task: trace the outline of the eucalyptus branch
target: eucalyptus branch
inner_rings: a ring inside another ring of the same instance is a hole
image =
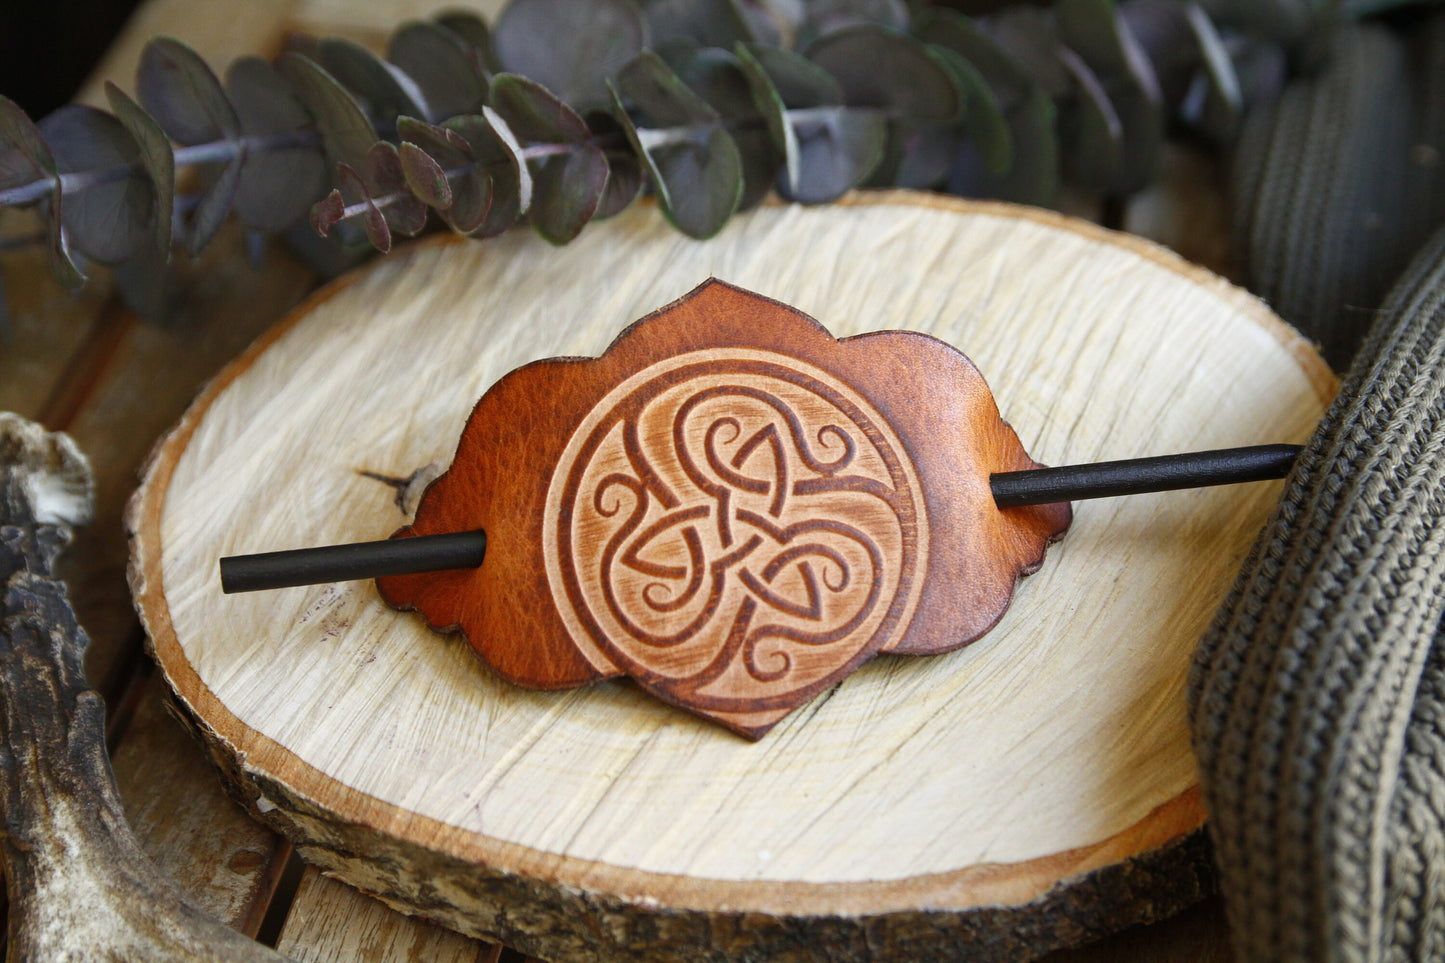
[[[116,114],[70,105],[36,124],[0,96],[0,206],[45,205],[53,269],[70,284],[83,280],[77,260],[119,264],[182,236],[197,251],[233,212],[253,230],[277,233],[310,211],[317,230],[360,217],[374,246],[388,250],[393,232],[416,233],[433,212],[460,233],[488,238],[524,219],[553,243],[568,243],[592,219],[615,214],[647,187],[679,230],[705,238],[774,189],[789,200],[823,204],[862,184],[916,187],[1051,206],[1063,182],[1115,198],[1147,186],[1159,162],[1167,124],[1182,122],[1222,141],[1232,136],[1243,111],[1274,96],[1283,82],[1286,50],[1310,31],[1308,15],[1246,15],[1226,4],[1220,23],[1188,0],[1055,0],[1051,7],[1013,6],[983,19],[894,1],[767,8],[772,20],[719,14],[717,2],[693,0],[638,6],[630,0],[510,0],[494,28],[466,13],[406,23],[391,37],[385,59],[344,40],[324,39],[268,62],[252,57],[233,63],[223,83],[193,51],[173,39],[153,40],[142,54],[135,101],[115,87],[108,91]],[[199,197],[177,199],[175,171],[200,165],[218,169]],[[557,19],[557,3],[570,3],[569,18]]]

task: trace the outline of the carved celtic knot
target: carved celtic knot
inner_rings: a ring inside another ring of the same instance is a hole
[[[857,657],[879,649],[911,611],[918,580],[921,499],[912,468],[889,429],[864,400],[825,373],[780,356],[752,350],[731,358],[676,358],[643,372],[603,400],[578,431],[552,483],[562,483],[548,569],[566,593],[569,630],[586,638],[629,674],[691,702],[720,709],[787,702],[799,690],[815,688]]]

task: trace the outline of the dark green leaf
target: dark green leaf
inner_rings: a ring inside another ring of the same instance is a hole
[[[828,72],[797,53],[783,49],[750,44],[740,47],[739,57],[744,49],[767,78],[785,106],[791,109],[843,105],[843,88]]]
[[[1064,48],[1059,54],[1076,81],[1076,92],[1061,125],[1061,136],[1064,142],[1064,153],[1070,178],[1086,189],[1099,192],[1110,191],[1119,180],[1123,161],[1123,127],[1107,94],[1095,75],[1074,51]]]
[[[385,216],[371,195],[364,179],[355,169],[345,164],[337,164],[337,178],[343,197],[348,199],[351,203],[364,205],[362,222],[368,240],[380,253],[389,253],[392,243],[391,230]],[[332,213],[329,208],[326,213]]]
[[[430,117],[430,112],[418,85],[400,70],[356,44],[342,38],[325,38],[317,45],[318,64],[356,98],[360,101],[374,127],[389,128],[398,116]]]
[[[851,106],[877,108],[885,111],[891,118],[912,123],[948,123],[958,119],[962,109],[962,99],[949,72],[925,45],[910,37],[873,26],[849,27],[823,38],[808,49],[807,57],[837,79],[843,89],[845,103]]]
[[[58,170],[53,156],[41,132],[20,107],[4,96],[0,96],[0,190],[15,188],[38,181],[48,181],[48,253],[51,272],[58,282],[70,290],[79,289],[85,282],[85,276],[70,255],[62,224],[62,199]]]
[[[289,83],[297,99],[304,105],[319,129],[326,154],[332,164],[346,164],[356,170],[365,169],[367,153],[378,138],[374,129],[360,106],[352,96],[335,78],[316,62],[299,54],[283,53],[277,59],[276,68]]]
[[[600,149],[589,144],[571,144],[561,146],[562,153],[540,158],[535,175],[534,194],[529,217],[538,234],[553,244],[564,244],[574,239],[596,212],[604,193],[609,172],[606,158]]]
[[[798,145],[797,180],[779,178],[778,191],[788,199],[809,204],[825,203],[834,200],[866,179],[883,158],[887,134],[887,122],[883,113],[875,109],[842,107],[820,107],[804,110],[789,111],[787,116]]]
[[[369,153],[369,168],[366,183],[381,208],[388,225],[393,231],[409,236],[415,236],[425,227],[427,216],[427,205],[410,192],[396,146],[386,142],[377,142]]]
[[[1315,4],[1293,0],[1210,0],[1204,6],[1211,17],[1222,24],[1228,25],[1256,38],[1292,45],[1303,37],[1313,22]]]
[[[742,11],[734,0],[650,0],[643,5],[651,45],[655,50],[672,41],[685,40],[700,47],[715,47],[730,48],[736,43],[755,39]]]
[[[137,99],[172,140],[184,145],[191,145],[238,138],[241,132],[240,121],[219,80],[202,58],[187,45],[170,37],[160,37],[150,41],[143,50],[137,72]]]
[[[1119,7],[1120,14],[1147,57],[1158,80],[1164,104],[1177,105],[1183,100],[1190,81],[1200,64],[1200,49],[1192,36],[1188,20],[1189,5],[1182,0],[1133,0]]]
[[[490,33],[485,22],[472,12],[463,10],[443,12],[435,17],[436,23],[456,36],[468,49],[469,56],[473,57],[479,69],[487,73],[500,72],[502,68],[495,58]]]
[[[524,77],[504,73],[494,77],[492,87],[492,106],[522,142],[561,143],[583,143],[589,140],[591,133],[582,117],[544,87]]]
[[[169,256],[175,195],[175,166],[170,141],[158,123],[127,95],[112,83],[106,82],[105,91],[116,118],[122,123],[137,145],[141,162],[151,184],[154,207],[151,218],[156,249],[162,256],[163,260]]]
[[[1032,6],[1011,6],[997,12],[987,20],[989,36],[1025,69],[1029,85],[1039,84],[1050,97],[1059,98],[1067,96],[1072,84],[1071,76],[1058,58],[1059,40],[1054,23],[1044,12]],[[992,80],[986,65],[965,51],[960,51]]]
[[[643,14],[630,0],[512,0],[502,13],[493,33],[494,47],[503,69],[531,78],[580,111],[608,103],[607,79],[645,48],[648,39]]]
[[[996,175],[989,172],[969,143],[965,144],[949,180],[948,190],[955,194],[992,198],[1046,207],[1054,204],[1058,195],[1060,176],[1060,152],[1056,129],[1056,111],[1052,100],[1038,85],[1029,89],[1022,104],[1009,114],[1010,130],[1015,146],[1013,163],[1004,175]]]
[[[602,198],[593,219],[602,219],[616,215],[629,206],[640,192],[645,179],[642,166],[637,154],[630,149],[609,149],[606,153],[608,175]],[[611,111],[596,111],[588,114],[586,121],[600,142],[609,142],[624,136],[624,129]]]
[[[480,226],[470,233],[484,237],[499,234],[512,227],[531,203],[531,176],[521,161],[515,140],[499,116],[487,109],[482,116],[468,115],[448,120],[443,126],[461,135],[467,142],[475,169],[487,177],[491,187],[487,212]],[[457,194],[457,183],[453,181],[453,191]],[[458,203],[454,200],[454,212]]]
[[[154,192],[142,165],[139,147],[123,125],[111,115],[86,106],[67,104],[49,115],[38,125],[62,175],[96,171],[116,172],[117,176],[65,192],[61,220],[70,244],[86,256],[104,264],[116,264],[131,257],[153,236]]]
[[[718,233],[739,206],[744,186],[742,160],[736,146],[709,105],[689,93],[695,104],[677,96],[673,86],[682,86],[660,60],[646,52],[618,75],[619,90],[614,92],[619,117],[653,181],[664,214],[682,232],[700,240]],[[637,128],[623,107],[622,92],[638,103],[651,102],[685,123],[668,130]],[[688,125],[685,118],[710,115],[712,120]],[[658,74],[658,68],[670,77],[670,81]]]
[[[0,95],[0,190],[14,189],[39,181],[50,181],[54,190],[59,189],[58,174],[54,159],[40,131],[20,107],[10,99]]]
[[[794,48],[804,51],[818,39],[846,28],[863,25],[874,25],[900,32],[907,31],[909,23],[908,9],[903,0],[812,0],[803,8],[805,15],[795,35]]]
[[[310,217],[312,226],[316,233],[326,238],[332,229],[345,215],[346,203],[340,189],[333,189],[327,196],[312,206]]]
[[[445,209],[439,209],[439,215],[453,230],[468,235],[481,228],[487,219],[492,203],[494,187],[491,175],[478,167],[471,145],[457,131],[425,124],[406,117],[399,120],[399,131],[406,141],[403,145],[403,159],[408,145],[423,151],[445,172],[451,201]]]
[[[645,114],[651,128],[683,127],[718,124],[721,116],[705,101],[685,85],[669,66],[651,51],[644,51],[617,72],[616,87],[625,100],[629,101]]]
[[[1007,119],[993,89],[975,66],[962,56],[949,48],[938,46],[933,50],[954,77],[955,83],[964,95],[964,128],[973,140],[984,163],[995,173],[1003,173],[1012,164],[1013,146]]]
[[[437,121],[453,116],[477,112],[486,101],[488,91],[487,80],[475,51],[450,30],[431,22],[413,21],[405,24],[390,37],[387,59],[413,81],[420,90],[429,112],[429,119]]]
[[[1159,84],[1147,57],[1111,0],[1058,0],[1055,7],[1061,38],[1101,81],[1102,87],[1117,113],[1122,126],[1123,151],[1117,176],[1107,190],[1126,193],[1141,189],[1155,177],[1163,150],[1164,120]]]
[[[237,194],[245,162],[238,160],[222,166],[214,180],[202,195],[195,207],[191,220],[191,229],[187,244],[188,250],[194,257],[214,238],[229,216]]]
[[[312,204],[325,194],[329,181],[327,164],[317,146],[305,146],[304,139],[313,136],[311,116],[291,94],[289,86],[270,64],[256,57],[243,57],[232,63],[227,75],[227,90],[236,108],[244,135],[260,141],[291,137],[298,145],[290,147],[269,146],[249,150],[241,167],[235,198],[235,210],[246,224],[265,231],[281,231],[305,215]]]
[[[1207,133],[1222,140],[1231,139],[1238,130],[1244,108],[1243,97],[1233,61],[1211,20],[1195,3],[1187,6],[1188,25],[1200,51],[1202,65],[1196,84],[1202,85],[1203,95],[1191,96],[1184,104],[1185,119]]]
[[[746,210],[761,202],[771,189],[784,160],[783,148],[778,147],[769,131],[771,121],[760,112],[750,83],[738,58],[725,50],[707,47],[687,58],[678,71],[679,78],[719,113],[726,123],[743,161],[745,185],[739,209]],[[779,109],[782,103],[775,95],[774,102]]]
[[[452,205],[452,191],[445,172],[438,162],[414,143],[404,142],[399,146],[399,158],[408,187],[418,198],[431,207],[445,209]]]

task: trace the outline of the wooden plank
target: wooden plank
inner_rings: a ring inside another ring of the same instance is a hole
[[[112,760],[127,818],[148,855],[188,898],[232,927],[255,936],[291,847],[251,817],[225,794],[217,773],[209,766],[203,749],[167,710],[168,690],[158,675],[146,684],[138,707]]]
[[[44,250],[39,245],[12,250],[0,258],[0,264],[9,313],[8,330],[0,334],[0,410],[12,411],[32,419],[43,419],[50,398],[94,330],[97,313],[107,294],[106,284],[91,285],[77,297],[66,292],[50,278]],[[48,421],[47,428],[64,428]]]
[[[189,286],[175,320],[164,324],[134,321],[118,307],[107,308],[118,314],[106,322],[127,326],[100,378],[85,387],[85,397],[75,402],[76,414],[64,424],[90,459],[96,478],[96,520],[78,533],[76,546],[67,556],[65,570],[79,617],[92,639],[87,655],[87,678],[104,693],[113,695],[128,660],[138,656],[140,637],[124,575],[128,552],[121,519],[125,503],[135,485],[137,471],[156,439],[177,420],[197,391],[212,375],[313,287],[313,274],[277,246],[270,251],[260,272],[254,271],[232,252],[239,243],[239,231],[233,224],[193,268],[206,282]]]
[[[503,947],[474,940],[417,918],[407,917],[341,883],[324,876],[315,866],[306,868],[276,949],[300,963],[395,963],[423,960],[433,963],[498,963]]]

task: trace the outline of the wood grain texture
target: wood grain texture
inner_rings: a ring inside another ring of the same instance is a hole
[[[378,589],[390,605],[421,612],[432,627],[460,629],[483,660],[507,681],[537,689],[560,689],[628,675],[651,694],[756,740],[792,711],[881,653],[940,654],[977,640],[1003,617],[1020,576],[1038,570],[1047,545],[1061,537],[1072,517],[1068,504],[999,510],[990,492],[990,474],[1037,468],[1001,417],[981,373],[955,347],[915,332],[877,332],[840,341],[796,309],[714,279],[629,327],[596,359],[554,359],[525,365],[501,378],[474,407],[448,471],[429,487],[403,537],[484,529],[489,535],[485,566],[378,579]]]
[[[404,961],[425,961],[429,963],[498,963],[501,951],[500,945],[480,942],[422,920],[403,916],[348,886],[328,878],[314,867],[306,868],[276,946],[279,952],[300,963],[400,963]]]
[[[1192,650],[1278,489],[1276,485],[1171,493],[1084,504],[1050,565],[1027,582],[998,629],[944,658],[876,660],[753,746],[673,712],[617,682],[566,693],[529,693],[496,680],[461,646],[386,608],[369,586],[321,586],[253,597],[220,595],[217,556],[374,538],[395,528],[396,506],[360,469],[396,476],[448,457],[472,401],[506,372],[537,357],[599,354],[626,323],[714,275],[795,305],[843,336],[889,327],[924,331],[962,347],[987,375],[1004,414],[1041,462],[1066,463],[1305,438],[1334,390],[1332,377],[1307,346],[1254,299],[1151,245],[1036,211],[891,193],[823,209],[770,207],[738,220],[705,246],[677,237],[646,206],[593,228],[563,251],[515,234],[484,245],[441,242],[413,247],[312,302],[236,361],[161,446],[132,512],[135,592],[165,674],[259,814],[294,837],[307,857],[362,887],[476,935],[491,934],[546,958],[626,958],[648,939],[659,958],[714,959],[745,951],[781,959],[924,958],[968,950],[983,959],[1034,953],[1175,910],[1209,888],[1181,690]]]
[[[196,905],[233,928],[254,937],[258,931],[290,849],[288,844],[227,797],[201,747],[165,707],[170,692],[158,675],[150,680],[123,740],[111,760],[127,818],[142,847],[161,872]]]

